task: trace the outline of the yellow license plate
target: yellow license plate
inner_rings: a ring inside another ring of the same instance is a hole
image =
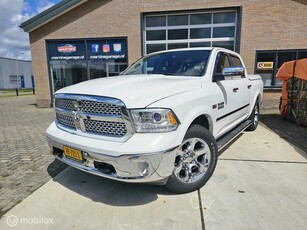
[[[81,151],[79,150],[74,149],[66,146],[64,146],[64,153],[66,157],[76,160],[81,161],[83,161],[83,157]]]

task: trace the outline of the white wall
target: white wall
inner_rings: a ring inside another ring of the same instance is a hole
[[[32,88],[32,83],[31,76],[33,75],[32,66],[32,62],[30,61],[18,60],[16,64],[16,59],[0,58],[0,89],[14,89],[18,86],[15,84],[11,84],[10,79],[10,75],[17,75],[17,64],[18,66],[18,75],[20,76],[24,76],[25,86],[25,88]]]

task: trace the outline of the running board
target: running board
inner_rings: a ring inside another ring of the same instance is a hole
[[[248,127],[252,124],[252,122],[251,120],[247,120],[242,123],[226,134],[218,139],[217,141],[217,145],[219,153],[223,148],[224,148],[234,139]]]

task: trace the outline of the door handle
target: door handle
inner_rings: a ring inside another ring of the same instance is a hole
[[[249,90],[252,86],[253,85],[248,85],[247,87]]]
[[[237,87],[235,88],[233,88],[233,92],[236,92],[240,89]]]

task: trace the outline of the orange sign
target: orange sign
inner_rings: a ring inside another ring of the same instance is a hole
[[[273,69],[273,64],[275,63],[271,62],[257,62],[257,69]]]

